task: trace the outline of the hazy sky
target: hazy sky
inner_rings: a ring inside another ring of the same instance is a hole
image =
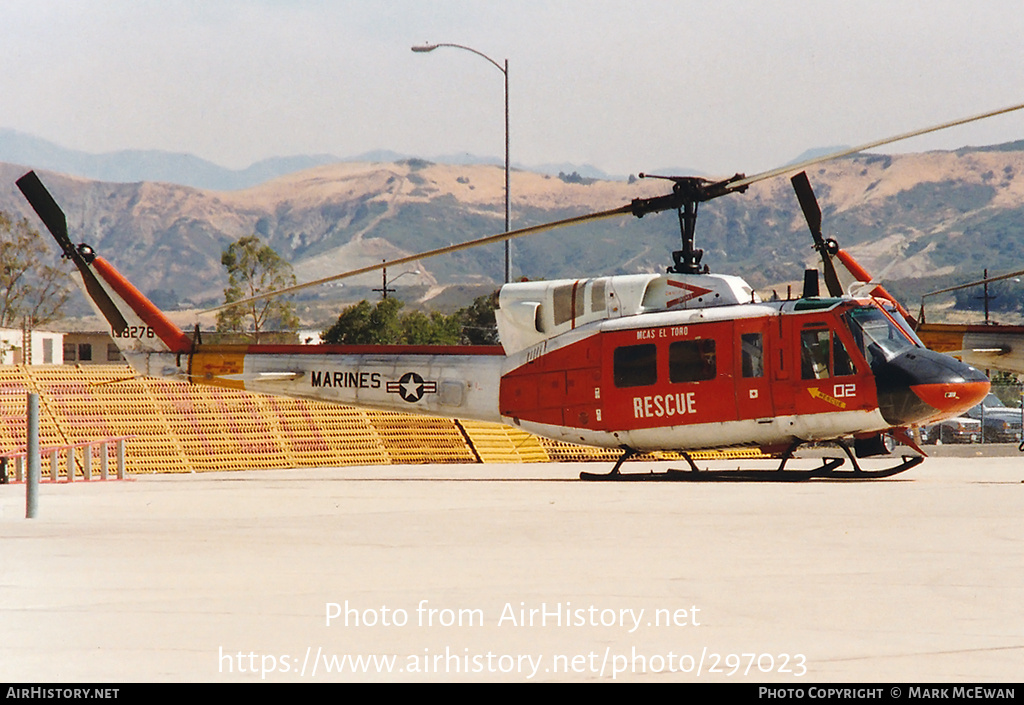
[[[91,153],[137,148],[187,152],[236,169],[263,158],[301,153],[356,154],[380,147],[423,156],[464,152],[501,157],[503,150],[503,87],[501,71],[472,53],[450,48],[417,55],[409,47],[426,42],[467,44],[500,62],[509,60],[512,161],[524,164],[570,161],[624,174],[676,165],[718,174],[753,173],[783,164],[810,147],[857,144],[1024,101],[1024,4],[1019,0],[824,1],[820,0],[502,0],[4,0],[0,8],[0,124]],[[905,143],[897,150],[912,151],[1024,139],[1024,111]]]

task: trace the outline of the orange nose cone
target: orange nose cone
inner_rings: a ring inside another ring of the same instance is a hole
[[[910,388],[921,400],[939,411],[935,419],[955,417],[980,403],[990,391],[990,381],[986,379],[982,381],[975,381],[955,383],[939,383],[914,385]]]

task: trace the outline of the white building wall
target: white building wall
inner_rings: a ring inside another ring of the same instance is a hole
[[[31,339],[31,361],[32,365],[57,364],[63,364],[63,334],[46,331],[32,331],[30,335]],[[0,329],[0,364],[8,365],[17,364],[25,364],[26,358],[24,354],[24,339],[23,332],[19,329]]]

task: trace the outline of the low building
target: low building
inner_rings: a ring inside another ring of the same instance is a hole
[[[26,364],[41,365],[62,364],[64,360],[63,334],[57,332],[33,330],[26,333],[20,329],[0,329],[0,364],[7,365],[19,365]],[[26,335],[30,338],[30,343],[26,345]]]
[[[76,331],[64,333],[63,338],[63,364],[110,364],[121,363],[125,360],[108,331]]]
[[[108,331],[93,331],[83,330],[63,333],[63,364],[97,365],[118,364],[126,361]],[[251,336],[245,334],[204,331],[201,334],[203,342],[217,344],[251,344]],[[268,344],[297,344],[300,338],[293,332],[264,332],[261,337],[261,342]],[[320,338],[315,331],[308,331],[305,340],[318,343]]]

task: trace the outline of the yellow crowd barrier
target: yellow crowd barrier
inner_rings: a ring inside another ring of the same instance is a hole
[[[25,441],[25,402],[28,391],[40,394],[40,444],[47,447],[86,443],[97,438],[130,436],[126,460],[127,473],[177,472],[414,463],[518,463],[560,461],[615,461],[622,451],[597,449],[541,439],[519,429],[495,424],[370,411],[303,400],[283,399],[221,388],[134,377],[130,367],[118,365],[89,366],[0,366],[0,452],[21,450]],[[763,457],[756,451],[741,451],[743,457]],[[653,457],[678,457],[671,454],[657,454]]]

